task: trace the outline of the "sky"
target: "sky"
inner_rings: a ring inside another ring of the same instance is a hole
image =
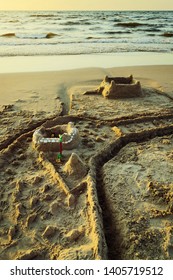
[[[29,1],[23,0],[0,0],[0,10],[173,10],[173,0],[27,0]]]

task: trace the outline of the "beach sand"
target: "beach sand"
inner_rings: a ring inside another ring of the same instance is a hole
[[[159,66],[142,66],[107,68],[88,68],[49,72],[11,73],[0,74],[0,149],[0,259],[57,259],[62,260],[75,259],[173,259],[173,186],[172,182],[173,176],[173,66],[169,65]],[[32,136],[36,128],[42,126],[49,128],[57,125],[66,124],[70,121],[74,123],[80,134],[80,142],[77,148],[63,152],[62,162],[56,162],[57,152],[40,152],[33,147]],[[142,97],[109,100],[100,95],[87,95],[82,93],[96,89],[105,76],[127,76],[131,74],[141,82],[143,93]],[[71,159],[72,152],[77,155],[81,161],[78,167]]]

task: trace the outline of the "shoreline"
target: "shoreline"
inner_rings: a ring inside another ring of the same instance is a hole
[[[22,56],[0,57],[0,63],[1,65],[0,74],[5,73],[44,72],[68,70],[86,68],[91,68],[95,67],[100,68],[125,67],[134,66],[167,65],[173,65],[172,61],[173,53],[167,53],[145,52],[127,52],[125,53],[120,53],[94,54],[68,55],[32,56]]]

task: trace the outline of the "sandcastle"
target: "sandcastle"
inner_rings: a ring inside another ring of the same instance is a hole
[[[60,151],[60,142],[62,142],[63,148],[63,150],[69,150],[73,149],[77,147],[80,141],[80,138],[79,133],[77,128],[75,127],[73,122],[69,122],[68,124],[58,125],[51,128],[39,127],[41,128],[36,129],[34,133],[33,132],[33,137],[32,139],[34,147],[35,148],[40,151],[56,151],[54,152]],[[61,135],[61,137],[58,136]]]
[[[94,93],[101,94],[106,98],[126,98],[137,97],[142,96],[142,91],[140,82],[134,79],[132,75],[128,76],[130,77],[110,77],[106,76],[103,80],[97,90],[93,92],[86,92],[86,94],[89,93]]]
[[[141,86],[140,82],[132,78],[134,77],[132,75],[128,77],[111,77],[113,78],[106,76],[105,78],[102,82],[100,86],[100,90],[103,96],[109,98],[124,98],[141,96],[142,93]]]

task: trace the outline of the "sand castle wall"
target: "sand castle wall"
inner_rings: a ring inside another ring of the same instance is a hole
[[[141,96],[141,89],[140,82],[135,81],[134,84],[125,84],[127,85],[121,84],[116,84],[113,80],[110,84],[106,84],[102,92],[102,95],[107,98],[128,98]]]
[[[110,77],[106,76],[104,79],[104,82],[107,83],[111,83],[111,81],[113,81],[117,84],[132,84],[133,82],[133,76],[131,75],[128,77]]]
[[[131,76],[127,77],[110,77],[106,76],[97,89],[92,91],[87,91],[83,94],[87,95],[98,94],[100,95],[101,94],[106,98],[114,99],[121,98],[126,98],[139,97],[143,95],[142,92],[141,83],[133,78],[132,74]]]
[[[58,125],[48,129],[42,127],[36,130],[33,134],[33,143],[34,147],[40,151],[56,151],[56,152],[60,150],[60,138],[56,135],[57,136],[50,137],[51,134],[54,134],[55,131],[57,135],[61,134],[62,134],[62,141],[63,149],[65,150],[69,150],[73,149],[78,146],[79,142],[80,142],[80,138],[78,129],[74,127],[74,123],[70,122],[66,125]]]
[[[107,77],[107,75],[101,84],[98,90],[104,97],[109,98],[125,98],[138,97],[142,95],[141,85],[139,81],[133,79],[133,77],[132,75],[128,77]]]

